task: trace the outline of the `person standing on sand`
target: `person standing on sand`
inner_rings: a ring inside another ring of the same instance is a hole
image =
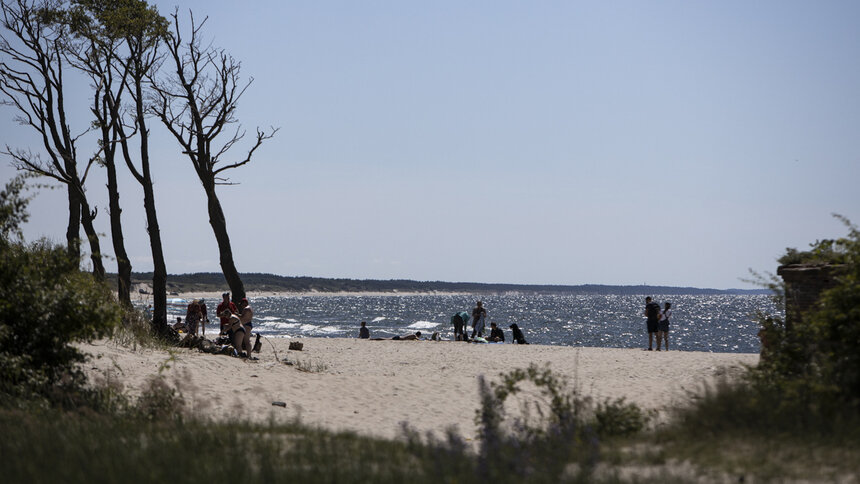
[[[660,314],[658,323],[657,344],[657,351],[661,351],[661,338],[665,344],[664,346],[666,351],[668,351],[668,336],[671,312],[671,303],[665,302],[664,309]]]
[[[229,314],[234,314],[239,312],[235,304],[229,299],[230,293],[226,292],[222,294],[222,302],[216,307],[216,315],[218,315],[220,319],[220,334],[226,334],[229,327]],[[229,312],[229,313],[226,317],[222,316],[225,310]]]
[[[240,302],[240,321],[245,330],[245,333],[242,345],[242,349],[250,356],[252,349],[250,341],[251,333],[253,326],[252,321],[253,315],[253,311],[247,298],[243,298]]]
[[[362,321],[360,325],[359,339],[368,339],[370,338],[370,334],[369,330],[366,326],[366,322]]]
[[[201,298],[199,301],[199,310],[201,314],[202,335],[205,337],[205,331],[206,325],[209,321],[207,308],[205,304],[205,300]]]
[[[483,308],[482,301],[476,301],[476,307],[472,311],[473,326],[472,339],[474,339],[476,335],[482,337],[485,325],[485,320],[488,314],[485,308]]]
[[[648,335],[649,344],[648,351],[652,351],[652,348],[654,336],[658,331],[658,325],[660,313],[660,308],[658,303],[652,301],[650,296],[645,299],[646,304],[644,314],[647,319],[646,324]],[[659,348],[659,337],[658,339],[658,350]]]
[[[198,325],[201,319],[201,315],[199,305],[199,301],[195,299],[187,306],[186,321],[186,333],[190,335],[197,335]]]
[[[470,318],[467,313],[462,311],[457,313],[451,318],[451,322],[454,327],[454,341],[463,341],[467,340],[465,329],[468,322]]]

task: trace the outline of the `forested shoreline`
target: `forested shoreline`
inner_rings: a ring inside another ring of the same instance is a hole
[[[769,294],[768,289],[719,289],[684,287],[637,285],[633,286],[588,284],[582,285],[541,285],[407,280],[403,279],[384,280],[310,277],[304,276],[286,276],[258,273],[241,273],[247,292],[319,292],[323,293],[346,292],[446,292],[497,293],[516,292],[534,294],[604,294],[627,295],[649,294],[670,295],[707,295],[732,294],[736,295]],[[169,292],[209,292],[226,290],[227,284],[222,273],[209,272],[203,273],[168,275],[167,288]],[[132,284],[140,287],[152,281],[152,273],[132,273]],[[109,277],[109,282],[117,279]]]

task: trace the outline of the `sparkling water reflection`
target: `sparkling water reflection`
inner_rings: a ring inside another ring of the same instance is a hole
[[[454,335],[449,317],[458,311],[471,311],[476,298],[468,295],[358,295],[350,296],[304,295],[300,296],[276,296],[251,298],[255,311],[255,329],[264,335],[277,336],[356,337],[360,321],[366,321],[373,337],[387,337],[420,331],[428,335],[437,330],[448,340]],[[646,347],[647,343],[643,313],[645,296],[615,295],[514,295],[483,296],[482,300],[489,313],[489,320],[497,322],[506,331],[506,338],[510,340],[509,324],[516,323],[523,329],[529,343],[555,345],[628,348]],[[672,301],[673,309],[670,334],[670,347],[676,350],[750,353],[759,351],[758,328],[753,318],[757,311],[772,313],[777,309],[765,295],[685,295],[666,297],[654,295],[657,302]]]

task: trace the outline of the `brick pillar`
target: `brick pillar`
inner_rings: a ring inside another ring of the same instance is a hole
[[[822,292],[836,285],[836,272],[843,266],[834,265],[790,264],[778,267],[777,274],[781,276],[785,284],[786,327],[788,331],[794,323],[801,323],[803,314],[814,308]]]

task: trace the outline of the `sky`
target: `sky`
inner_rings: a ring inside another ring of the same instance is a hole
[[[277,127],[280,131],[257,151],[251,163],[230,173],[232,185],[219,188],[238,271],[300,276],[535,284],[637,284],[750,289],[749,271],[775,272],[778,258],[788,246],[803,249],[818,239],[844,236],[848,232],[832,213],[860,222],[860,3],[853,1],[535,1],[252,1],[215,1],[154,2],[162,14],[193,11],[196,18],[208,17],[202,36],[241,61],[243,78],[254,80],[239,104],[238,116],[245,129]],[[156,200],[169,273],[219,272],[218,249],[208,221],[205,196],[189,162],[172,139],[153,121]],[[135,271],[152,271],[140,186],[124,173],[120,187],[126,245]],[[46,237],[63,243],[66,219],[64,190],[41,190],[31,204],[25,238]],[[0,142],[10,146],[39,148],[38,139],[13,121],[12,109],[0,106]],[[98,209],[103,251],[111,253],[104,174],[97,170],[88,181],[88,194]],[[86,127],[87,85],[82,82],[72,99],[79,101],[77,127]],[[15,175],[6,159],[0,161],[0,182]],[[243,158],[248,142],[236,146],[227,160]],[[79,153],[92,153],[93,141],[80,141]]]

